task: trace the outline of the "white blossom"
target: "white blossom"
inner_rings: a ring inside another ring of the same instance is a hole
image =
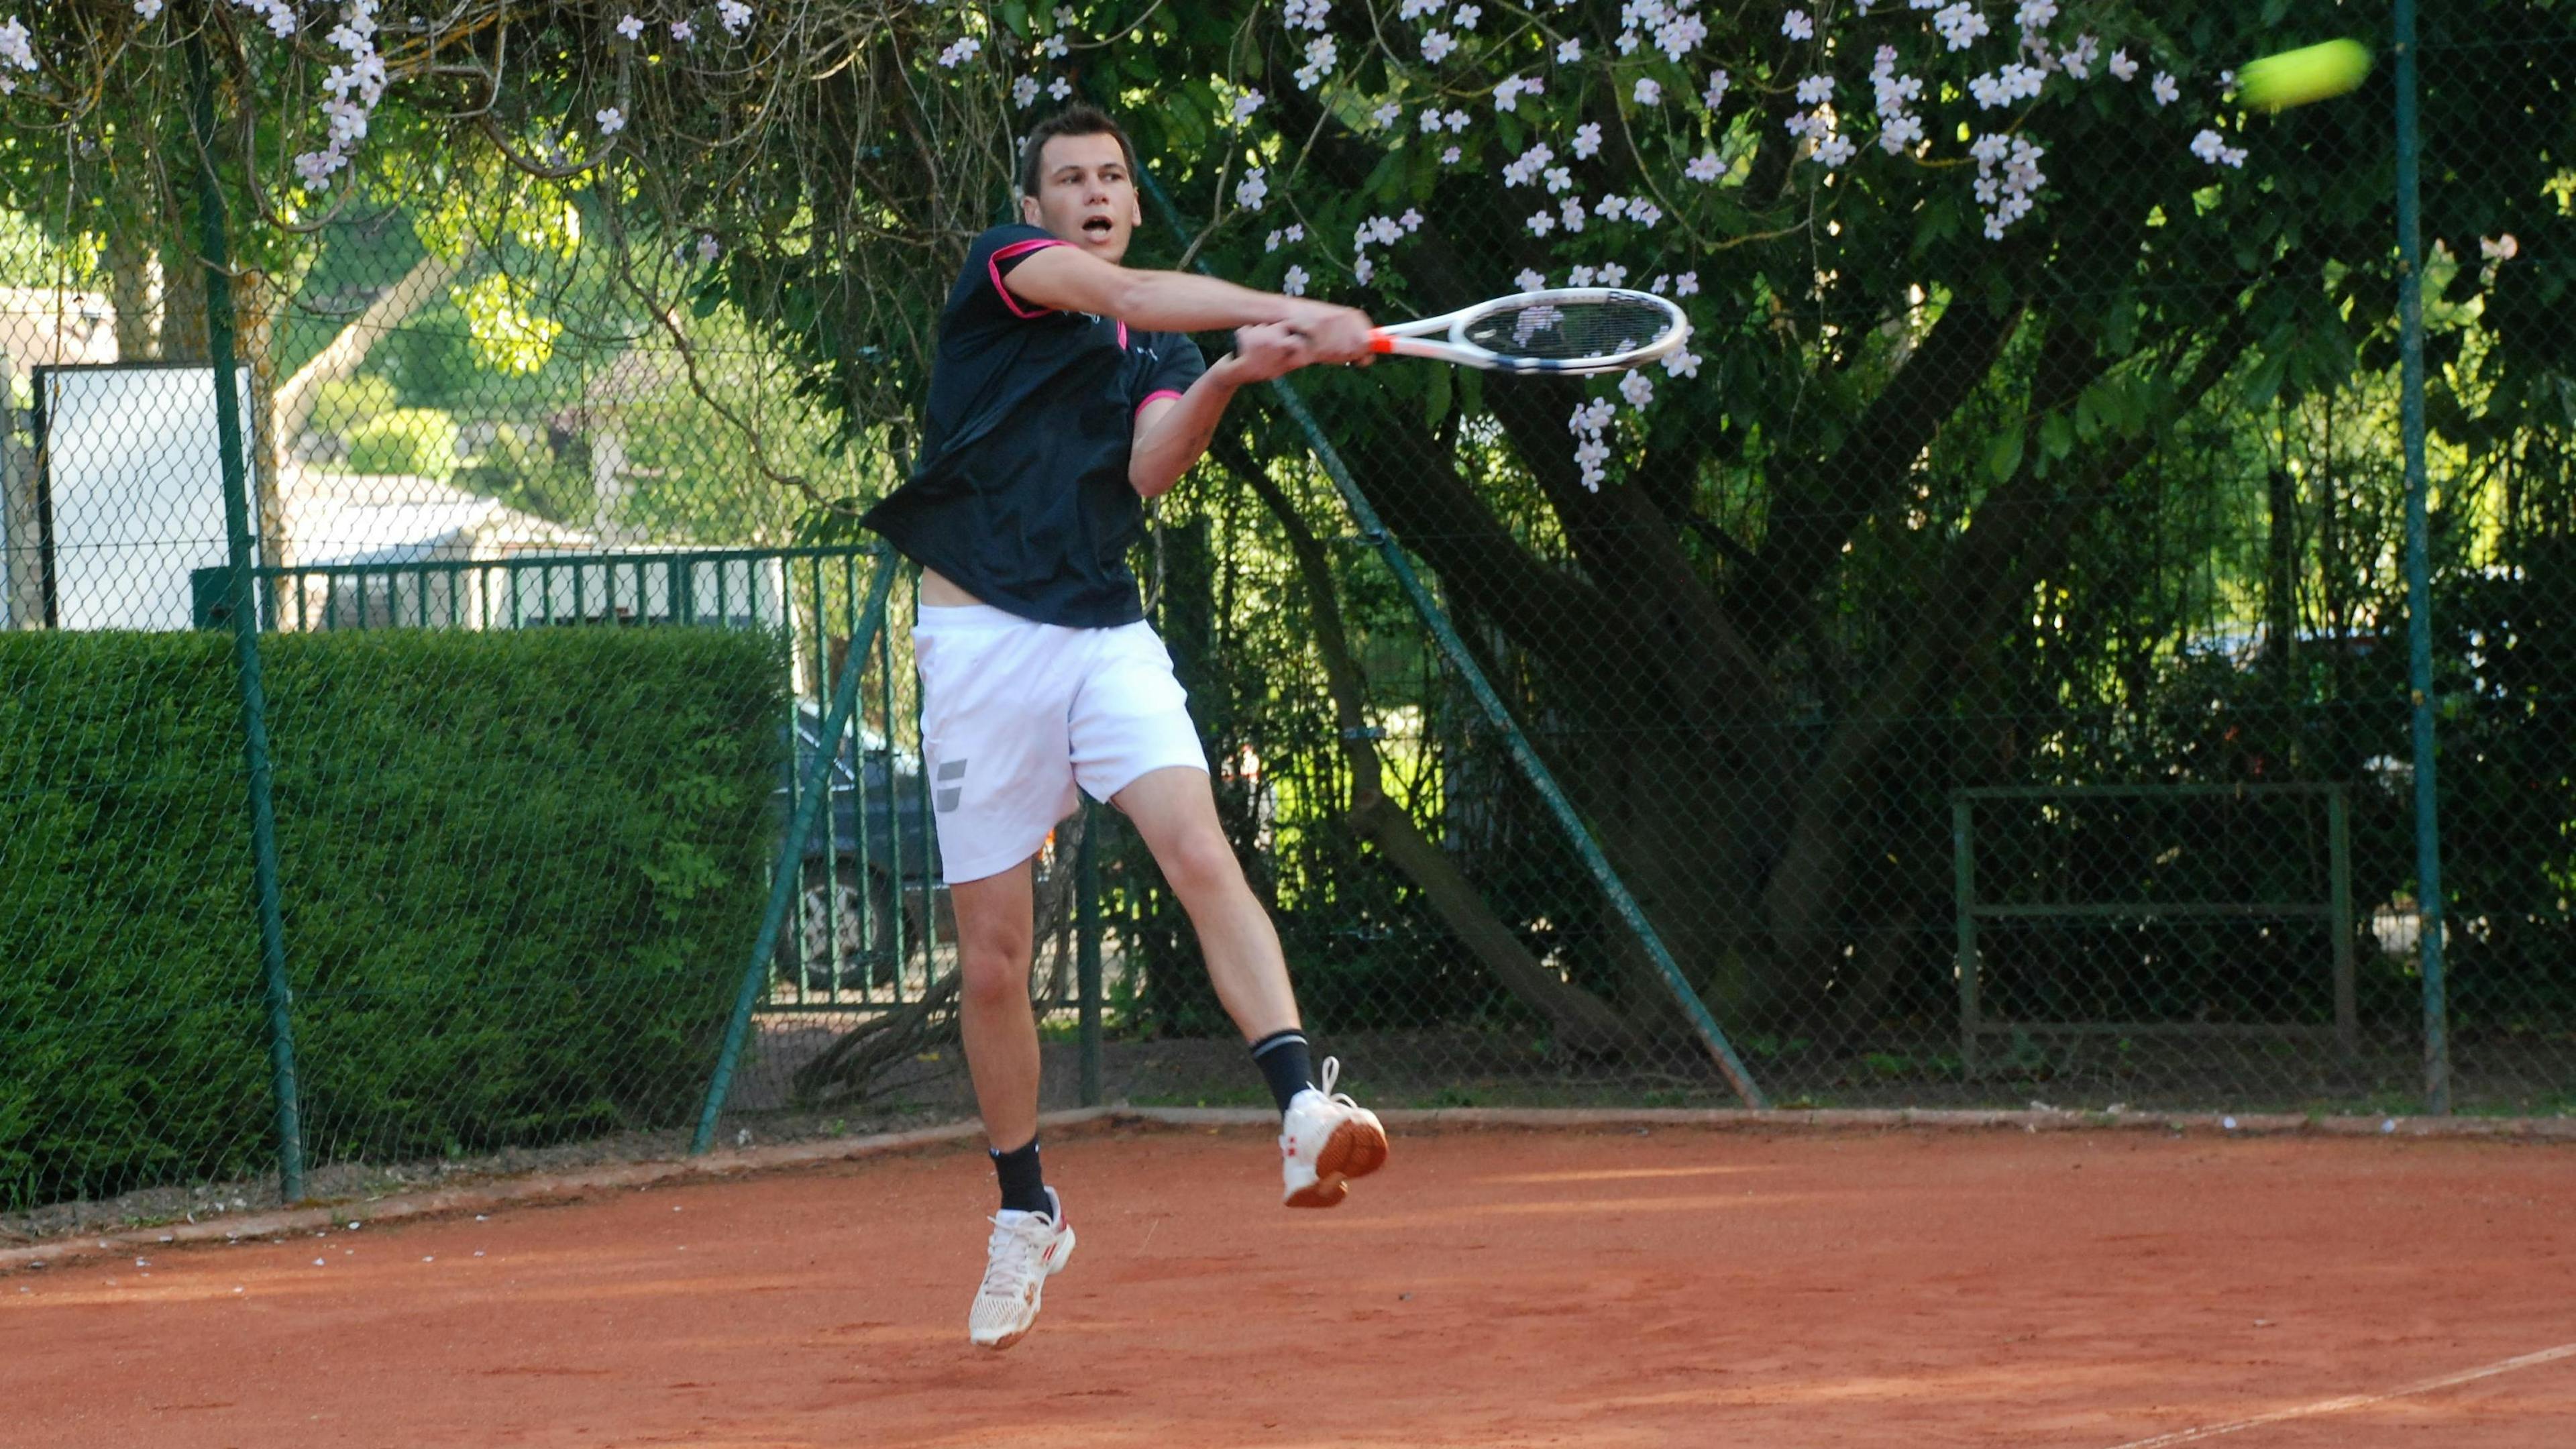
[[[1533,269],[1524,268],[1516,276],[1514,280],[1518,290],[1525,292],[1542,290],[1547,285],[1545,276]]]
[[[1684,347],[1666,356],[1662,361],[1668,375],[1686,378],[1696,378],[1702,359]]]
[[[1552,195],[1560,194],[1571,189],[1573,184],[1570,167],[1561,167],[1548,169],[1544,174],[1544,180],[1547,191]]]
[[[1991,26],[1982,12],[1969,0],[1957,0],[1935,12],[1933,26],[1943,38],[1947,49],[1953,52],[1966,49],[1978,39],[1991,33]]]
[[[739,37],[749,26],[753,18],[752,7],[743,0],[717,0],[716,8],[719,22],[729,35]]]
[[[1281,230],[1274,229],[1266,236],[1264,252],[1276,252],[1280,246],[1283,234]]]
[[[1555,50],[1555,59],[1560,64],[1576,64],[1582,60],[1582,44],[1579,38],[1570,38],[1560,43]]]
[[[2069,75],[2078,80],[2087,79],[2095,62],[2099,57],[2099,40],[2088,32],[2079,36],[2073,46],[2061,52],[2057,61]]]
[[[2170,73],[2159,72],[2151,83],[2151,94],[2159,107],[2170,105],[2179,98],[2179,88],[2175,78]]]
[[[1039,84],[1033,76],[1024,75],[1015,79],[1011,88],[1011,94],[1016,108],[1025,109],[1033,105],[1040,92]]]
[[[977,37],[963,36],[944,49],[937,57],[937,63],[946,68],[953,68],[973,58],[981,50],[981,42]]]
[[[1471,31],[1475,30],[1481,17],[1481,8],[1475,5],[1466,5],[1458,8],[1453,14],[1453,20],[1461,30]]]
[[[1041,54],[1050,59],[1060,59],[1068,56],[1070,47],[1068,38],[1060,32],[1048,36],[1040,46]]]
[[[1814,25],[1810,16],[1802,10],[1792,9],[1784,15],[1780,29],[1782,34],[1790,39],[1802,41],[1810,39],[1814,36]]]
[[[1588,122],[1578,127],[1573,143],[1573,154],[1578,159],[1587,159],[1599,153],[1602,148],[1602,129],[1598,122]]]
[[[626,124],[626,118],[620,109],[613,107],[600,110],[596,113],[595,120],[602,136],[613,135],[623,130]]]
[[[1053,7],[1052,16],[1056,28],[1065,28],[1073,25],[1077,17],[1073,8],[1069,5],[1059,5]]]
[[[1282,18],[1287,29],[1294,30],[1322,31],[1326,28],[1330,7],[1330,0],[1285,0]],[[1060,23],[1071,24],[1069,17]]]
[[[2055,0],[2021,0],[2017,14],[2017,23],[2023,30],[2030,31],[2042,29],[2057,17],[2059,7]]]
[[[1427,14],[1435,13],[1445,7],[1447,0],[1402,0],[1399,10],[1399,18],[1404,21],[1411,22]]]
[[[1401,216],[1395,219],[1404,232],[1409,233],[1418,231],[1425,220],[1418,209],[1408,208]]]
[[[1632,370],[1626,374],[1617,389],[1633,408],[1641,410],[1651,403],[1654,393],[1654,387],[1649,377],[1641,370]]]
[[[1595,282],[1595,269],[1589,266],[1575,266],[1570,270],[1567,285],[1574,288],[1589,287]]]
[[[1795,90],[1797,100],[1803,106],[1813,106],[1830,98],[1835,88],[1835,80],[1829,75],[1818,74],[1810,76],[1799,82]]]
[[[1613,287],[1621,286],[1626,279],[1627,270],[1623,265],[1616,263],[1606,263],[1599,269],[1599,279],[1602,285]]]
[[[1629,204],[1628,199],[1616,193],[1612,193],[1604,196],[1595,206],[1595,214],[1604,220],[1617,220],[1625,211]]]
[[[687,20],[678,20],[670,23],[669,29],[673,40],[683,43],[693,43],[696,36],[694,24]],[[973,42],[975,49],[979,50],[982,43],[978,40]],[[966,53],[971,56],[975,50],[970,50]]]
[[[1544,170],[1554,160],[1554,151],[1545,143],[1539,141],[1502,169],[1502,179],[1507,187],[1528,184],[1538,179]]]
[[[1579,197],[1568,197],[1560,203],[1560,216],[1562,225],[1570,234],[1584,231],[1587,213]]]
[[[1671,282],[1669,274],[1658,273],[1649,284],[1649,290],[1656,295],[1661,295],[1665,293]]]
[[[1679,274],[1674,280],[1673,295],[1678,298],[1697,294],[1700,290],[1696,270]]]
[[[1290,224],[1285,230],[1285,239],[1291,243],[1300,243],[1305,240],[1306,236],[1304,225],[1300,222]]]
[[[1622,32],[1616,39],[1616,47],[1621,55],[1632,55],[1640,48],[1642,41],[1637,32],[1632,29]]]
[[[1332,35],[1321,35],[1309,41],[1305,51],[1306,65],[1295,73],[1294,78],[1301,91],[1312,89],[1335,68],[1338,58],[1336,42]]]
[[[1527,218],[1525,224],[1531,233],[1538,236],[1546,236],[1555,227],[1555,217],[1549,212],[1541,210]]]
[[[1720,69],[1712,74],[1703,93],[1702,99],[1705,107],[1712,112],[1719,108],[1730,86],[1730,77],[1727,71]]]
[[[1456,39],[1444,31],[1434,30],[1425,35],[1421,44],[1422,59],[1427,63],[1438,64],[1457,48]]]
[[[1632,93],[1632,99],[1635,104],[1641,106],[1654,106],[1660,104],[1661,96],[1660,83],[1650,77],[1641,77],[1636,80]]]
[[[1436,134],[1443,128],[1442,115],[1438,108],[1434,107],[1423,110],[1418,117],[1418,129],[1425,134]],[[1501,96],[1498,88],[1497,97],[1498,108],[1510,110],[1510,106],[1501,104]]]
[[[2226,147],[2219,132],[2203,128],[2194,138],[2190,145],[2193,154],[2209,164],[2241,169],[2248,157],[2246,149]]]
[[[1062,101],[1070,95],[1072,89],[1070,81],[1066,77],[1057,76],[1049,84],[1046,89],[1048,95],[1055,100]]]
[[[1829,170],[1838,168],[1848,163],[1857,152],[1857,146],[1849,137],[1840,133],[1834,133],[1827,136],[1815,149],[1812,160]]]
[[[1399,103],[1390,101],[1380,105],[1371,112],[1371,118],[1374,126],[1381,129],[1391,126],[1401,118],[1402,110]]]
[[[2024,98],[2036,98],[2041,92],[2046,76],[2038,67],[2012,62],[1995,72],[1975,77],[1970,82],[1969,89],[1980,109],[1991,109]]]
[[[1707,150],[1686,164],[1684,171],[1689,180],[1705,183],[1716,181],[1723,172],[1719,156],[1712,150]]]
[[[2140,69],[2139,63],[2129,57],[2125,49],[2113,51],[2108,63],[2108,70],[2117,79],[2124,82],[2133,79]]]
[[[1256,166],[1248,169],[1237,185],[1235,195],[1236,204],[1246,210],[1257,211],[1262,208],[1268,191],[1264,168]]]
[[[1453,145],[1444,149],[1440,157],[1441,164],[1445,166],[1453,166],[1459,163],[1462,156],[1461,148]]]
[[[1464,110],[1451,110],[1446,117],[1448,129],[1453,132],[1464,132],[1472,121]],[[1529,89],[1532,94],[1538,93],[1534,83]]]
[[[140,19],[147,22],[157,18],[164,8],[164,0],[134,0],[134,10]]]
[[[1924,123],[1917,114],[1899,113],[1885,118],[1878,139],[1880,146],[1890,154],[1900,154],[1909,147],[1923,142],[1926,135]]]
[[[1292,264],[1286,271],[1282,280],[1281,289],[1284,294],[1292,297],[1304,295],[1310,279],[1306,271],[1300,266]]]
[[[696,243],[696,257],[702,265],[712,263],[720,253],[721,247],[716,237],[708,233],[700,233]]]
[[[1498,111],[1511,111],[1516,110],[1519,97],[1525,89],[1525,81],[1516,75],[1507,77],[1495,85],[1492,94],[1493,103]],[[1425,130],[1437,129],[1439,111],[1435,108],[1425,113]]]
[[[644,21],[631,13],[623,16],[615,27],[618,35],[629,42],[638,40],[646,27]]]
[[[1362,284],[1366,284],[1373,278],[1375,262],[1364,254],[1356,259],[1353,266],[1353,279]]]
[[[1628,219],[1642,229],[1652,229],[1664,215],[1656,204],[1643,200],[1634,200],[1628,206]]]

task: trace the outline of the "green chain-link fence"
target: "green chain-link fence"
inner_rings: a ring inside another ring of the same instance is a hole
[[[1181,16],[931,8],[905,23],[982,51],[860,49],[1020,120],[1051,78],[1118,104],[1159,187],[1131,259],[1348,298],[1385,317],[1443,309],[1527,281],[1645,285],[1683,298],[1698,332],[1673,366],[1599,383],[1498,379],[1399,362],[1245,394],[1134,560],[1200,722],[1229,834],[1278,922],[1313,1033],[1378,1103],[1733,1103],[1755,1088],[1775,1104],[2567,1109],[2576,1096],[2567,614],[2575,515],[2565,322],[2569,23],[2547,4],[2485,4],[2427,21],[2417,72],[2427,522],[2420,575],[2409,554],[2400,60],[2390,15],[2336,7],[1862,7],[1746,17],[1593,0],[1526,11],[1389,7],[1402,46],[1364,54],[1365,6]],[[939,110],[957,144],[902,173],[895,120],[800,110],[799,166],[845,154],[882,216],[825,234],[782,180],[715,183],[657,140],[722,86],[619,94],[632,171],[573,174],[565,131],[507,114],[498,151],[462,102],[387,103],[327,216],[250,185],[238,125],[285,103],[245,82],[270,5],[173,5],[167,33],[82,5],[34,21],[40,68],[10,115],[0,817],[0,1211],[246,1181],[277,1170],[286,1073],[305,1179],[605,1141],[646,1152],[910,1109],[958,1111],[953,935],[920,760],[908,569],[872,616],[880,556],[850,519],[903,475],[928,324],[966,235],[999,212],[1008,128]],[[1174,898],[1112,811],[1069,820],[1040,860],[1037,996],[1054,1039],[1115,1097],[1259,1101]],[[2229,104],[2221,61],[2349,30],[2382,52],[2359,91],[2274,116]],[[205,266],[217,239],[231,256],[241,455],[230,523]],[[132,87],[83,111],[46,83],[112,21],[137,35]],[[2439,826],[2418,808],[2409,585],[2426,591]],[[185,36],[207,37],[220,226],[200,215]],[[503,22],[523,42],[654,45],[579,6]],[[260,769],[246,745],[244,625],[265,691]],[[252,797],[273,813],[274,974]],[[745,69],[820,96],[849,76]],[[2425,860],[2441,867],[2441,931],[2424,934]]]

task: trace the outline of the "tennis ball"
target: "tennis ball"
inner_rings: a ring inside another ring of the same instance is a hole
[[[2249,105],[2268,110],[2278,110],[2343,94],[2356,88],[2373,63],[2370,50],[2356,40],[2341,39],[2273,55],[2246,64],[2237,75],[2237,92]]]

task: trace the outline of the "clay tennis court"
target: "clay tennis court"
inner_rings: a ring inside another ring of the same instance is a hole
[[[2576,1443],[2576,1147],[2469,1141],[2014,1131],[1399,1130],[1393,1165],[1331,1213],[1280,1211],[1272,1146],[1259,1130],[1122,1126],[1060,1133],[1047,1152],[1081,1242],[1030,1339],[998,1356],[964,1342],[964,1308],[980,1270],[991,1174],[980,1152],[958,1145],[754,1178],[606,1192],[576,1203],[234,1245],[179,1246],[0,1277],[0,1439],[20,1446],[1199,1445],[2027,1445],[2090,1449],[2217,1440],[2241,1449],[2397,1444],[2479,1449]]]

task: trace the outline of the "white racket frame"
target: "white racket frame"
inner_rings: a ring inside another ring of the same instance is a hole
[[[1686,342],[1692,329],[1685,313],[1674,301],[1660,295],[1626,289],[1597,287],[1538,290],[1496,298],[1448,314],[1377,328],[1372,337],[1373,352],[1443,361],[1486,370],[1528,374],[1592,375],[1629,370],[1672,354]],[[1589,304],[1611,301],[1642,303],[1666,313],[1673,326],[1647,345],[1612,354],[1578,359],[1532,358],[1497,352],[1466,340],[1467,328],[1485,317],[1541,305]]]

